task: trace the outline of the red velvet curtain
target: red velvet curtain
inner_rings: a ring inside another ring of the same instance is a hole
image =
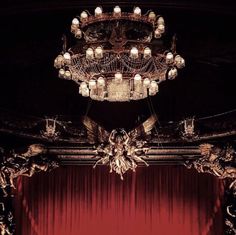
[[[193,170],[189,170],[179,166],[154,166],[138,168],[136,173],[128,172],[122,182],[116,174],[109,174],[107,167],[98,167],[94,170],[91,166],[69,166],[59,168],[49,173],[39,173],[31,178],[22,177],[18,181],[18,192],[15,199],[17,235],[133,235],[222,235],[222,217],[220,200],[222,193],[222,184],[213,176],[206,174],[199,174]]]

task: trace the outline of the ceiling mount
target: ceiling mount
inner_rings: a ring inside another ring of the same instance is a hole
[[[115,6],[113,12],[108,13],[104,13],[102,7],[96,7],[93,16],[88,11],[84,11],[77,17],[72,20],[71,31],[78,40],[76,45],[67,50],[66,39],[64,44],[62,53],[54,60],[54,66],[59,69],[59,77],[65,79],[72,80],[79,84],[79,92],[82,96],[89,97],[95,100],[122,101],[138,100],[145,98],[149,95],[155,95],[158,91],[158,84],[167,79],[174,79],[177,75],[177,70],[185,66],[185,60],[175,52],[175,39],[171,50],[166,50],[162,43],[154,43],[154,41],[159,40],[165,31],[165,25],[163,17],[150,11],[143,15],[139,7],[134,7],[133,13],[122,12],[120,6]]]

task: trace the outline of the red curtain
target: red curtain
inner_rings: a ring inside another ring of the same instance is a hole
[[[18,180],[18,191],[15,199],[17,235],[222,235],[222,217],[220,200],[223,191],[221,183],[213,176],[206,174],[199,174],[193,170],[189,170],[179,166],[154,166],[138,168],[136,173],[129,172],[123,181],[115,174],[109,174],[107,167],[98,166],[95,170],[90,166],[68,166],[59,168],[49,173],[39,173],[31,178],[23,177]]]

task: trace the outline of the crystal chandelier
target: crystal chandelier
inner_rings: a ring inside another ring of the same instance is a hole
[[[66,51],[66,41],[64,44],[62,53],[58,55],[54,62],[54,66],[59,70],[59,77],[61,78],[75,81],[79,86],[79,93],[83,96],[96,100],[102,101],[106,100],[111,101],[124,101],[137,100],[145,98],[149,95],[152,96],[158,92],[158,84],[167,79],[174,79],[177,75],[177,69],[183,68],[185,64],[184,59],[176,53],[174,45],[171,50],[164,49],[160,39],[165,30],[164,18],[151,11],[142,16],[140,7],[135,7],[132,13],[122,12],[120,7],[117,5],[111,13],[104,13],[102,7],[96,7],[93,15],[87,11],[83,11],[80,15],[72,20],[71,31],[74,35],[77,43]]]

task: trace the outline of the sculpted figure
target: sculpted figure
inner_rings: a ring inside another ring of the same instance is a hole
[[[19,176],[25,176],[30,177],[35,173],[39,171],[46,171],[58,167],[58,163],[57,162],[43,157],[43,155],[46,151],[43,145],[37,144],[32,144],[34,145],[30,145],[25,153],[21,154],[12,153],[11,155],[6,157],[4,161],[1,165],[0,172],[0,186],[3,192],[3,196],[8,196],[6,188],[8,187],[8,186],[15,189],[14,180],[16,178]]]
[[[59,123],[55,120],[57,119],[53,119],[47,118],[46,120],[46,124],[45,131],[42,132],[42,135],[47,138],[57,138],[59,135],[60,134],[59,131],[56,130],[57,125],[55,124]]]
[[[231,201],[227,202],[226,211],[228,217],[225,221],[225,223],[228,228],[228,234],[236,234],[236,230],[234,224],[236,216],[236,211],[234,203],[235,199],[231,199],[236,197],[236,176],[235,157],[236,157],[234,149],[230,146],[226,146],[225,148],[221,148],[210,144],[203,144],[199,146],[202,157],[198,159],[191,163],[187,162],[186,164],[188,168],[194,167],[198,172],[202,173],[206,172],[214,175],[222,179],[227,179],[226,185],[228,185],[228,190],[226,191],[230,196]],[[228,183],[229,180],[229,185]]]
[[[202,157],[192,163],[192,166],[199,172],[205,172],[210,173],[217,176],[222,179],[227,178],[229,178],[236,179],[236,167],[233,166],[233,160],[235,157],[235,152],[232,147],[227,146],[225,149],[220,148],[214,146],[210,144],[203,144],[199,146]]]
[[[127,133],[124,129],[113,129],[110,133],[86,116],[83,120],[83,122],[87,130],[88,139],[92,142],[98,142],[99,144],[97,147],[97,153],[99,160],[95,163],[94,168],[99,164],[109,165],[110,169],[110,172],[115,172],[120,175],[120,178],[123,179],[123,175],[126,171],[130,170],[135,171],[138,163],[142,163],[148,166],[147,162],[142,158],[146,156],[148,149],[149,148],[145,147],[146,143],[145,139],[150,132],[154,126],[157,119],[157,117],[153,115],[143,123],[134,129]]]

